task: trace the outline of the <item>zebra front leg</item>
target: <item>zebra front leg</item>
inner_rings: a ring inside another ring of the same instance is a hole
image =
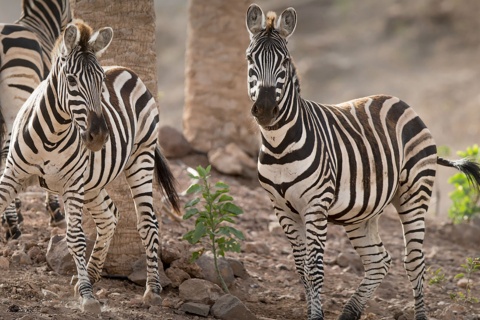
[[[307,297],[310,301],[310,306],[308,312],[308,320],[324,320],[324,315],[321,302],[321,294],[324,278],[324,271],[323,260],[327,231],[327,218],[324,212],[315,211],[313,212],[307,212],[304,217],[306,242],[305,249],[306,251],[304,267],[306,282]]]
[[[83,188],[80,190],[77,189],[75,192],[68,192],[64,194],[65,204],[65,210],[67,218],[67,229],[66,236],[68,251],[72,256],[76,266],[78,279],[74,289],[76,294],[79,293],[82,300],[81,304],[82,308],[82,311],[92,313],[101,313],[100,304],[93,295],[93,288],[88,276],[85,257],[86,245],[86,241],[82,226]]]
[[[159,276],[158,267],[158,249],[159,245],[158,226],[158,222],[155,214],[153,210],[152,183],[152,175],[145,172],[150,166],[143,162],[142,163],[143,168],[138,168],[134,165],[125,172],[128,184],[129,184],[135,204],[137,219],[137,230],[139,234],[146,251],[147,279],[145,292],[143,298],[145,304],[154,305],[160,305],[162,301],[160,295],[162,289]],[[150,167],[153,168],[153,163]]]
[[[378,221],[379,215],[369,220],[359,224],[344,226],[347,234],[353,246],[361,258],[365,272],[364,278],[355,292],[345,306],[338,320],[356,320],[360,319],[362,311],[364,310],[366,303],[371,297],[376,288],[379,286],[387,273],[391,262],[391,258],[385,249],[378,233]]]
[[[101,274],[108,251],[118,220],[118,210],[109,196],[106,190],[102,189],[101,191],[93,193],[86,194],[85,199],[85,205],[91,214],[96,226],[96,239],[94,247],[87,266],[87,271],[92,285],[101,278]]]

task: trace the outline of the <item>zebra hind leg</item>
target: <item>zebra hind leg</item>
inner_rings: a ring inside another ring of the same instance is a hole
[[[145,172],[149,165],[144,162],[136,161],[143,166],[143,170],[134,164],[127,170],[124,171],[133,196],[137,217],[137,229],[145,249],[146,253],[147,277],[146,288],[143,298],[145,304],[150,305],[160,305],[162,301],[160,295],[162,289],[159,276],[158,267],[158,263],[159,259],[158,254],[159,243],[158,226],[158,222],[153,209],[152,182],[153,170],[151,174],[146,174]],[[149,167],[153,168],[153,164]]]
[[[23,216],[18,214],[17,210],[16,203],[11,203],[4,212],[2,216],[2,225],[5,231],[5,237],[7,241],[17,239],[21,236],[21,232],[19,226],[23,220]]]
[[[380,284],[387,273],[391,263],[391,257],[385,249],[378,233],[378,216],[369,220],[358,224],[345,226],[347,234],[353,246],[361,258],[364,267],[365,273],[363,280],[355,292],[346,304],[338,320],[356,320],[360,319],[363,309],[375,290]]]
[[[59,201],[59,197],[55,194],[47,193],[46,196],[46,202],[45,200],[46,209],[50,216],[50,220],[49,224],[51,227],[55,227],[66,228],[66,222],[65,217],[61,210]]]

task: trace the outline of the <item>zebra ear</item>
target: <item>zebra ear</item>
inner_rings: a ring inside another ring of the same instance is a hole
[[[99,57],[103,54],[110,44],[112,40],[113,36],[113,29],[109,27],[105,27],[98,30],[98,31],[93,34],[89,41],[90,45],[92,45],[93,50],[97,57]]]
[[[265,29],[265,16],[262,10],[259,6],[255,4],[251,4],[248,9],[247,11],[246,18],[246,25],[250,35],[250,40],[256,34],[262,30]]]
[[[296,28],[297,18],[296,10],[291,7],[286,9],[281,13],[276,26],[276,30],[280,33],[281,36],[287,40],[292,34]]]
[[[78,29],[75,25],[71,24],[69,24],[66,28],[64,32],[63,37],[60,48],[60,54],[63,56],[67,56],[78,43],[80,37],[80,33]]]

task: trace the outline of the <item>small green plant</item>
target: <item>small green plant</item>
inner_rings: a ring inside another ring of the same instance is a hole
[[[468,280],[465,287],[465,292],[459,291],[450,294],[451,299],[457,302],[462,303],[478,303],[479,299],[472,295],[472,289],[473,291],[472,275],[480,269],[480,258],[473,258],[469,257],[466,259],[466,263],[461,265],[464,270],[464,272],[456,275],[454,278],[455,280],[464,278]]]
[[[450,298],[457,303],[471,303],[471,304],[479,302],[479,299],[474,296],[472,291],[474,287],[472,280],[472,274],[480,270],[480,258],[476,258],[466,257],[466,263],[461,265],[464,271],[454,276],[453,280],[458,280],[464,278],[468,280],[465,286],[465,291],[459,290],[455,292],[449,292],[448,294]],[[445,289],[445,285],[444,285],[447,280],[446,276],[442,268],[439,268],[435,270],[429,268],[427,269],[428,277],[428,284],[438,286],[443,290]]]
[[[454,190],[449,194],[452,204],[448,212],[449,218],[456,224],[470,220],[471,218],[480,213],[480,206],[479,204],[480,196],[472,186],[464,173],[456,173],[447,181],[454,186]],[[479,146],[475,144],[471,147],[468,147],[466,151],[460,151],[456,153],[463,158],[469,158],[480,162]]]
[[[228,289],[220,272],[218,266],[218,256],[225,256],[225,252],[240,252],[240,245],[238,240],[244,240],[244,234],[227,223],[235,224],[234,218],[243,213],[241,209],[233,203],[234,198],[229,195],[229,185],[222,182],[218,182],[213,186],[209,183],[211,167],[210,165],[205,168],[198,166],[196,170],[196,174],[188,173],[190,178],[196,180],[187,190],[187,194],[201,194],[201,198],[197,197],[185,204],[186,211],[182,219],[186,220],[196,216],[195,229],[187,232],[182,238],[186,240],[191,244],[197,244],[204,238],[208,238],[210,249],[213,255],[216,273],[224,291],[228,293]],[[198,259],[205,250],[205,247],[192,253],[192,261]]]

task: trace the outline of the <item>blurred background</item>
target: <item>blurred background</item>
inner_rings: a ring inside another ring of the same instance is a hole
[[[439,146],[448,146],[452,152],[451,157],[457,157],[455,152],[480,141],[480,1],[474,0],[401,0],[380,1],[376,0],[357,1],[353,0],[257,0],[258,4],[266,11],[272,10],[278,13],[291,5],[297,10],[298,22],[296,30],[288,44],[300,75],[303,98],[329,104],[341,102],[363,96],[382,93],[398,96],[414,108],[432,132]],[[185,54],[186,50],[189,0],[155,0],[158,92],[157,96],[161,111],[161,123],[183,130],[182,114],[185,102]],[[0,0],[0,22],[14,22],[20,16],[20,1]],[[441,198],[442,206],[449,206],[448,199],[449,186],[446,181],[453,171],[441,168],[437,185]],[[248,44],[248,34],[246,30],[240,42]],[[241,86],[246,94],[246,77]]]

